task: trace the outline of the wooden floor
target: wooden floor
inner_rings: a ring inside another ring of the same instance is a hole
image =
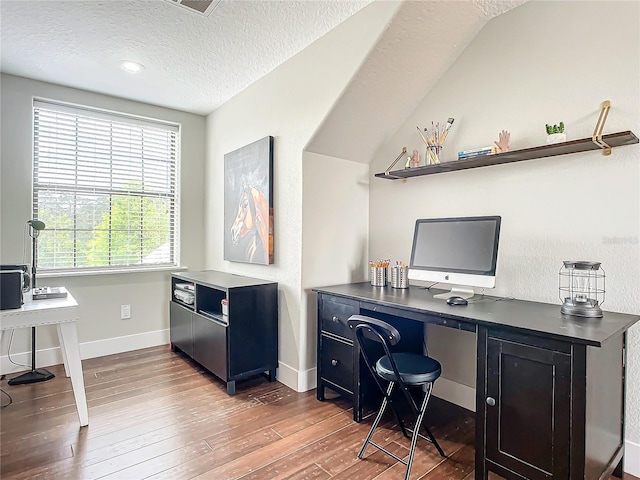
[[[370,446],[365,460],[357,460],[356,455],[372,421],[370,417],[360,425],[352,422],[350,406],[341,398],[318,403],[314,392],[298,393],[277,382],[271,383],[261,377],[237,384],[237,393],[234,397],[227,396],[225,385],[190,360],[162,346],[84,361],[83,366],[89,409],[89,426],[80,429],[70,382],[61,366],[48,368],[57,377],[49,382],[9,387],[6,379],[1,382],[2,389],[13,397],[13,403],[1,411],[0,476],[3,480],[24,479],[184,479],[318,479],[381,480],[402,479],[405,467]],[[469,412],[436,400],[430,404],[430,426],[449,458],[443,460],[427,442],[418,443],[411,479],[468,479],[473,477],[474,429],[473,417]],[[408,453],[408,442],[389,422],[376,437],[377,441],[401,457]],[[9,400],[2,393],[2,405]]]

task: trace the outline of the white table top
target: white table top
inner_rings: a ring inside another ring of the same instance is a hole
[[[0,310],[0,330],[64,323],[71,322],[76,322],[79,318],[79,313],[78,304],[73,296],[69,292],[66,298],[59,298],[39,300],[32,300],[31,292],[24,294],[24,304],[18,309]]]

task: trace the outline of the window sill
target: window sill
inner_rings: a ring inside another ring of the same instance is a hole
[[[126,269],[82,270],[54,271],[37,271],[35,276],[39,279],[48,278],[73,277],[107,275],[120,274],[130,274],[149,273],[173,271],[184,271],[189,269],[185,266],[162,266],[163,267],[130,268]]]

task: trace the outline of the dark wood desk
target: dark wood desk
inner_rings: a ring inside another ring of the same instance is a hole
[[[407,341],[399,349],[420,351],[426,324],[435,324],[477,333],[476,424],[476,479],[484,479],[492,471],[506,478],[527,479],[569,478],[574,479],[606,478],[613,473],[622,476],[624,449],[624,403],[626,348],[626,332],[640,316],[606,312],[603,318],[591,319],[565,316],[560,313],[560,305],[476,296],[465,306],[448,306],[444,300],[433,299],[433,292],[417,287],[402,290],[388,287],[372,287],[368,282],[313,289],[318,293],[318,400],[324,400],[325,388],[331,388],[354,402],[354,420],[360,421],[367,401],[378,396],[363,364],[346,320],[353,314],[363,314],[383,319],[395,325]]]

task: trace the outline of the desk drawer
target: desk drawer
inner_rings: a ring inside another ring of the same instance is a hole
[[[327,297],[323,296],[320,319],[320,326],[321,330],[352,340],[354,339],[353,331],[347,326],[347,321],[350,316],[359,313],[359,304],[356,302],[334,297]]]
[[[321,342],[322,346],[320,365],[322,379],[323,379],[348,391],[353,394],[353,346],[322,334]]]

